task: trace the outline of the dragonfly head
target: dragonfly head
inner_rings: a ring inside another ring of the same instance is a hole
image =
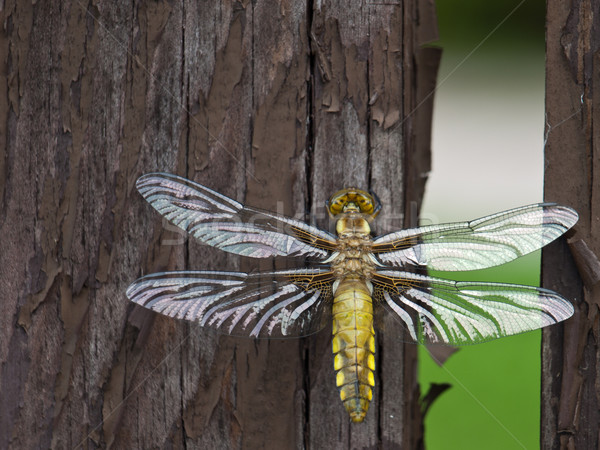
[[[372,219],[376,217],[381,208],[381,204],[376,195],[356,188],[348,188],[339,191],[332,195],[326,203],[329,213],[334,217],[343,213],[360,213],[366,215]]]

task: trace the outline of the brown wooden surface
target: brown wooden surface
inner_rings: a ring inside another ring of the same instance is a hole
[[[417,448],[421,441],[415,346],[404,347],[395,326],[378,335],[377,390],[365,424],[351,425],[335,386],[329,329],[309,339],[282,341],[236,339],[201,330],[195,325],[164,318],[130,304],[124,294],[129,283],[142,274],[170,269],[252,269],[258,265],[188,241],[159,217],[134,189],[135,178],[149,171],[168,171],[191,178],[245,203],[305,219],[329,228],[323,202],[334,190],[351,185],[375,190],[385,205],[379,221],[381,232],[415,221],[429,162],[428,130],[431,118],[431,98],[418,108],[434,78],[439,55],[435,50],[419,51],[419,45],[436,37],[431,1],[374,3],[325,0],[316,3],[259,0],[238,2],[5,2],[0,14],[0,199],[0,448],[375,448]]]
[[[543,253],[543,286],[558,291],[575,303],[575,316],[562,325],[544,329],[542,347],[542,402],[541,447],[545,449],[600,449],[600,353],[598,345],[600,292],[600,264],[597,257],[600,253],[600,172],[600,133],[596,121],[599,117],[600,55],[600,2],[596,0],[566,2],[549,0],[547,8],[546,146],[545,161],[545,199],[574,207],[580,215],[575,234],[569,240],[570,249],[564,240],[547,247]]]

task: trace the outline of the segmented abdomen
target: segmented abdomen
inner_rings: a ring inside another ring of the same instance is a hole
[[[373,326],[373,308],[370,290],[364,280],[351,278],[341,280],[334,294],[333,311],[333,340],[334,368],[336,372],[336,383],[339,389],[341,399],[354,422],[362,422],[367,412],[369,403],[372,398],[372,389],[374,385],[375,355],[375,336]]]

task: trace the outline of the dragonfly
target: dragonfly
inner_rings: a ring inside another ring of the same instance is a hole
[[[520,207],[470,221],[405,229],[374,237],[370,227],[382,206],[375,194],[356,188],[347,188],[333,194],[325,206],[336,221],[334,234],[295,219],[244,205],[209,188],[172,174],[150,173],[140,177],[136,184],[138,191],[163,217],[201,242],[227,252],[253,258],[297,258],[303,267],[293,269],[249,272],[201,271],[178,271],[149,274],[132,283],[126,293],[131,301],[164,315],[189,321],[233,335],[274,338],[309,336],[331,323],[335,378],[340,397],[353,422],[363,422],[375,387],[375,317],[389,313],[403,325],[407,340],[423,344],[461,345],[478,343],[551,325],[569,318],[574,312],[572,304],[557,293],[543,288],[503,283],[454,281],[427,275],[426,269],[441,271],[471,271],[503,264],[536,250],[559,237],[576,223],[579,217],[573,209],[551,203],[543,203]]]

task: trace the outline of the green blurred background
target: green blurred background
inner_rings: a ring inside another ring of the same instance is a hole
[[[433,44],[444,49],[435,99],[432,151],[432,171],[429,178],[422,215],[423,224],[471,219],[518,206],[542,201],[544,109],[544,32],[545,2],[539,0],[486,2],[471,0],[456,1],[436,0],[441,40]],[[450,383],[453,387],[438,398],[426,417],[425,439],[428,450],[451,449],[539,449],[540,355],[541,332],[537,331],[484,344],[462,348],[441,368],[434,363],[424,347],[420,347],[419,377],[423,394],[428,390],[430,383]],[[498,268],[458,274],[438,273],[433,275],[454,279],[495,281],[535,285],[539,284],[539,253]]]

